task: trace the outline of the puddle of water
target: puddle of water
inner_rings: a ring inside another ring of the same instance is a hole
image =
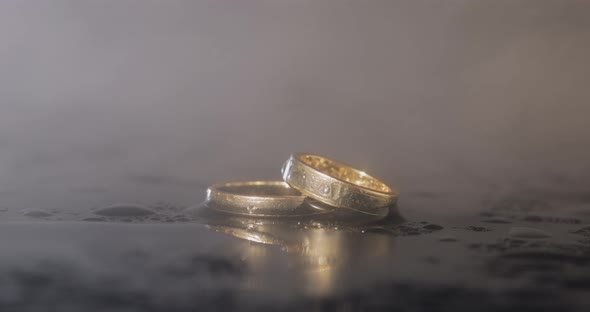
[[[138,205],[128,204],[119,204],[107,207],[94,211],[94,214],[102,216],[117,217],[136,217],[141,216],[141,217],[155,214],[156,212],[144,207]]]

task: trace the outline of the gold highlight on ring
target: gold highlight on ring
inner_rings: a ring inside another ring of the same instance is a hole
[[[396,202],[398,196],[397,192],[380,180],[362,171],[345,164],[317,155],[296,153],[292,155],[285,163],[282,170],[283,178],[291,187],[316,200],[335,207],[352,209],[374,215],[384,215],[388,213],[388,208]]]
[[[305,214],[312,212],[322,212],[318,209],[306,205],[307,209],[297,209],[304,204],[305,196],[282,181],[248,181],[246,182],[236,182],[216,184],[211,186],[207,189],[207,205],[217,210],[238,214],[254,216],[296,216],[305,210]]]

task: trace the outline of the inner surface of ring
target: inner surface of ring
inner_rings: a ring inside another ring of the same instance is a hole
[[[263,184],[244,184],[242,185],[228,185],[220,186],[218,189],[223,192],[246,196],[302,196],[300,192],[285,185],[277,184],[271,184],[267,185]]]
[[[323,173],[340,180],[366,188],[377,191],[386,193],[390,193],[392,192],[391,188],[379,180],[369,175],[364,172],[319,156],[313,155],[302,155],[299,159],[306,164]]]

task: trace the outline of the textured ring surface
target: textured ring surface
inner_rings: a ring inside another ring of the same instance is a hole
[[[303,194],[328,205],[340,208],[347,208],[375,215],[383,215],[388,213],[389,207],[397,201],[398,194],[389,186],[380,180],[362,171],[340,162],[335,161],[322,156],[296,153],[291,155],[282,168],[283,180],[293,188],[299,191]]]

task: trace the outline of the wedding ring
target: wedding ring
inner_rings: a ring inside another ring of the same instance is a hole
[[[283,181],[250,181],[246,182],[236,182],[216,184],[211,186],[207,189],[207,206],[214,209],[237,214],[262,217],[271,216],[290,216],[307,215],[317,213],[323,213],[324,210],[304,204],[306,197]]]
[[[374,215],[384,215],[388,213],[389,209],[397,200],[398,194],[389,186],[380,180],[362,171],[345,164],[317,155],[298,153],[291,155],[282,168],[283,180],[293,188],[299,191],[303,194],[323,203],[340,208],[347,208]]]

